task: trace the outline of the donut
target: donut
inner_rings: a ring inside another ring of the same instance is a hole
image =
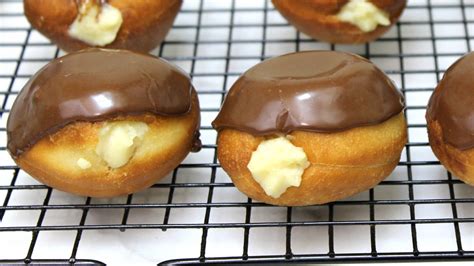
[[[7,149],[19,167],[41,182],[51,187],[78,195],[96,197],[110,197],[129,194],[147,188],[170,172],[192,151],[198,151],[200,147],[198,127],[200,119],[198,98],[188,76],[181,70],[164,60],[148,55],[121,50],[90,48],[55,59],[40,70],[28,81],[15,100],[7,121]]]
[[[446,72],[431,97],[428,105],[426,115],[429,143],[434,153],[443,165],[452,173],[469,185],[474,186],[474,80],[474,51],[462,57],[451,66]]]
[[[373,41],[385,33],[391,26],[397,22],[406,5],[407,0],[343,0],[339,1],[329,0],[300,0],[296,1],[284,0],[272,0],[274,6],[281,14],[285,18],[300,31],[315,39],[333,43],[355,44]]]
[[[181,6],[183,0],[54,0],[24,0],[24,14],[32,26],[65,51],[70,52],[92,47],[97,47],[119,49],[125,49],[143,52],[148,52],[153,49],[163,40],[170,29]]]
[[[401,152],[407,140],[407,128],[403,110],[404,106],[403,98],[390,79],[370,61],[353,54],[330,51],[307,51],[284,55],[263,61],[247,71],[232,85],[218,114],[212,125],[218,131],[217,150],[220,164],[238,189],[252,199],[273,205],[290,206],[300,206],[326,203],[345,198],[375,186],[391,173],[399,161]]]

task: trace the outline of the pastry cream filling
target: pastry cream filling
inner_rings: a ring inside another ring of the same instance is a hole
[[[77,164],[79,167],[80,168],[84,170],[89,168],[91,167],[91,163],[87,160],[81,157],[77,160]]]
[[[104,46],[113,42],[115,39],[123,21],[121,12],[116,8],[108,4],[103,4],[99,6],[96,4],[91,4],[90,1],[86,1],[79,9],[79,14],[69,28],[68,32],[70,36],[91,45],[98,46]]]
[[[147,124],[143,122],[131,121],[117,121],[113,122],[107,122],[99,129],[99,141],[96,147],[96,153],[112,168],[118,168],[126,164],[131,159],[148,129]]]
[[[370,2],[366,0],[350,0],[347,4],[343,6],[337,16],[339,20],[350,23],[356,26],[364,32],[368,32],[372,31],[376,29],[378,25],[389,26],[390,24],[390,19],[388,14]]]
[[[262,187],[266,194],[274,198],[279,198],[289,187],[293,186],[298,187],[301,183],[301,178],[304,171],[310,164],[305,153],[302,148],[294,146],[286,137],[279,137],[272,139],[262,141],[257,148],[252,154],[249,164],[247,166],[253,177]]]

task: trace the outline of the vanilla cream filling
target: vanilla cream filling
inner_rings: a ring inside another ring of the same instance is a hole
[[[70,26],[68,32],[69,35],[74,38],[82,41],[88,44],[96,46],[104,46],[113,42],[116,38],[118,32],[122,24],[123,20],[120,10],[108,4],[103,4],[100,6],[87,1],[79,7],[79,13],[74,22]]]
[[[95,151],[107,164],[110,168],[118,168],[126,164],[132,158],[142,141],[145,134],[148,130],[148,126],[145,122],[131,121],[117,121],[113,122],[107,122],[99,129],[99,140]]]
[[[85,170],[91,167],[92,166],[90,162],[82,157],[78,159],[77,162],[78,167],[82,169],[83,170]]]
[[[367,0],[351,0],[345,5],[344,5],[337,15],[337,18],[342,21],[350,23],[356,26],[364,32],[370,32],[376,29],[379,25],[386,26],[390,26],[390,18],[388,14],[384,11],[380,9],[372,3]]]
[[[278,198],[290,187],[296,187],[300,186],[302,176],[304,171],[310,164],[304,151],[301,147],[296,147],[285,137],[278,137],[261,142],[257,148],[252,154],[250,161],[247,166],[256,182],[260,184],[266,194],[274,198]]]

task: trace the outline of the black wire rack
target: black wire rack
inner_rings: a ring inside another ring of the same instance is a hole
[[[66,195],[38,183],[21,181],[27,176],[7,157],[5,123],[13,100],[21,87],[34,71],[26,71],[32,66],[43,65],[63,53],[24,23],[20,0],[1,0],[0,5],[0,53],[0,94],[1,108],[0,141],[0,204],[0,246],[5,234],[15,237],[21,234],[28,234],[25,252],[15,257],[0,248],[0,263],[106,264],[116,251],[105,250],[102,257],[90,257],[79,255],[89,232],[115,231],[121,234],[135,230],[168,234],[173,230],[198,232],[196,252],[189,256],[184,250],[180,256],[166,257],[154,262],[168,264],[196,263],[291,262],[357,262],[427,260],[474,260],[474,190],[446,171],[432,155],[426,136],[426,123],[420,119],[426,108],[426,101],[448,64],[472,49],[474,42],[474,2],[466,0],[441,1],[429,0],[410,1],[403,19],[388,33],[374,43],[356,46],[334,45],[314,41],[293,29],[286,21],[279,19],[270,1],[262,0],[260,5],[246,6],[245,1],[237,0],[216,1],[206,0],[186,0],[178,19],[167,39],[153,52],[183,67],[193,77],[200,99],[212,103],[202,105],[203,122],[201,127],[204,143],[203,152],[208,160],[192,159],[184,161],[170,176],[139,195],[129,195],[121,201],[98,201]],[[398,83],[407,100],[406,113],[409,131],[409,141],[394,174],[375,188],[356,197],[319,206],[291,208],[269,206],[237,195],[237,200],[228,200],[222,196],[238,193],[221,169],[216,156],[215,133],[210,126],[210,122],[217,112],[227,90],[235,79],[248,67],[271,56],[283,53],[310,49],[324,49],[353,51],[374,61]],[[69,251],[46,258],[36,256],[41,235],[50,232],[67,232],[74,235],[70,240],[58,240],[50,245],[71,245]],[[56,212],[77,213],[77,223],[52,224],[47,222],[49,214]],[[279,249],[271,252],[259,252],[266,249],[265,242],[256,239],[254,232],[262,229],[270,242],[273,234],[279,234]],[[219,230],[238,230],[239,240],[223,239],[211,245],[210,235]],[[238,242],[238,251],[231,256],[209,251],[219,245],[225,246],[231,242]],[[238,210],[235,221],[215,220],[212,215],[223,210]],[[115,221],[87,222],[95,217],[112,211],[120,217]],[[130,221],[141,214],[156,211],[161,214],[145,222]],[[200,200],[176,200],[190,191],[200,191]],[[397,235],[407,233],[404,248],[386,244],[399,241]],[[193,216],[193,210],[201,212],[198,221],[185,222],[183,217]],[[18,213],[34,216],[28,224],[21,222]],[[318,244],[318,248],[301,251],[301,238],[305,245]],[[352,249],[355,245],[341,246],[341,239],[360,246],[365,245],[364,249]],[[22,201],[22,196],[35,195],[36,202]],[[173,217],[179,210],[192,210],[189,214]],[[7,215],[13,215],[14,222],[6,223]],[[364,228],[357,234],[351,234],[353,228]],[[69,200],[57,201],[57,194]],[[361,217],[359,209],[367,212]],[[236,62],[242,63],[240,67],[235,66]]]

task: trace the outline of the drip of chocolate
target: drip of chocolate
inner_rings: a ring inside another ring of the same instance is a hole
[[[232,87],[226,97],[220,112],[213,122],[213,127],[218,130],[225,128],[231,128],[241,130],[256,135],[283,133],[287,134],[295,130],[300,130],[318,132],[335,132],[357,127],[378,124],[400,113],[404,107],[403,97],[388,77],[372,63],[359,56],[346,53],[330,51],[311,51],[288,54],[264,61],[250,69],[240,77]]]
[[[202,148],[202,143],[200,139],[200,132],[197,130],[196,130],[193,136],[193,144],[192,142],[191,152],[199,152]]]
[[[447,70],[443,78],[434,92],[429,102],[426,115],[428,120],[436,121],[440,124],[442,131],[444,140],[456,148],[463,150],[474,148],[474,52],[471,52],[460,59]]]
[[[152,56],[121,50],[88,49],[58,58],[46,65],[32,77],[19,94],[11,110],[7,124],[8,149],[15,158],[45,136],[54,133],[68,124],[77,121],[101,121],[121,115],[131,115],[149,113],[168,116],[178,116],[190,112],[192,95],[194,91],[189,76],[182,71],[163,60]]]

